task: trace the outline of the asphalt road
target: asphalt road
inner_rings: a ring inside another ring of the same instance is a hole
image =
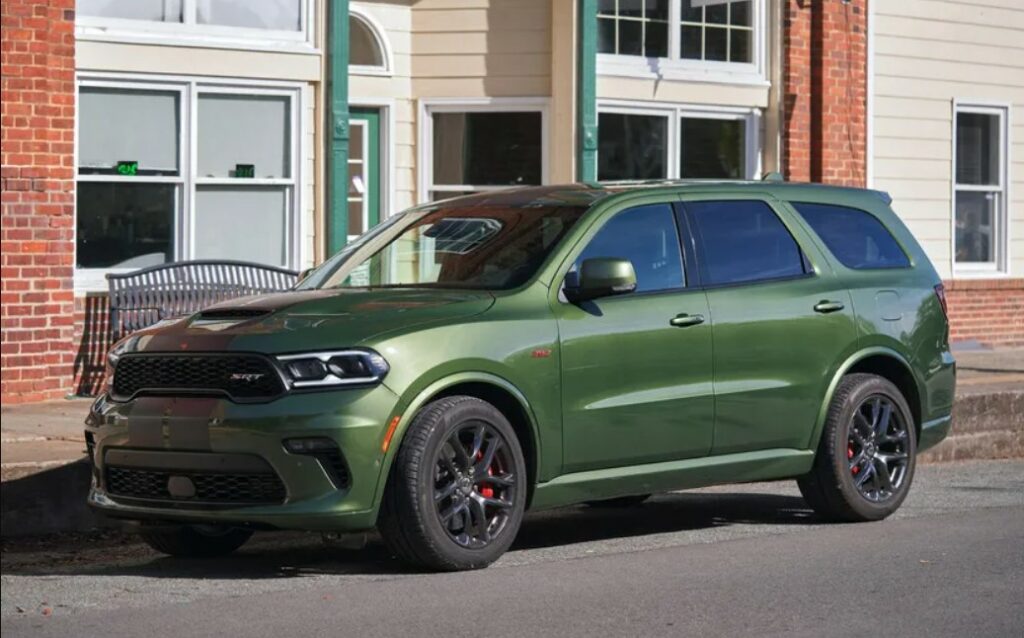
[[[571,507],[529,516],[514,550],[488,570],[457,574],[409,574],[373,540],[362,551],[323,545],[317,535],[264,533],[235,556],[208,562],[164,559],[128,538],[115,534],[3,543],[0,609],[3,636],[140,636],[144,635],[247,636],[549,636],[818,636],[866,634],[900,636],[1024,636],[1024,461],[922,466],[904,508],[888,521],[855,525],[821,525],[805,507],[791,482],[732,486],[659,496],[640,508],[614,511]]]

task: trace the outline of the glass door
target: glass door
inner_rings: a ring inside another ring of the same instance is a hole
[[[348,241],[352,240],[380,222],[381,147],[380,108],[351,107],[350,120],[349,178],[348,195]]]

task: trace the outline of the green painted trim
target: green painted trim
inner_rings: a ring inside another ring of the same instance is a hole
[[[328,122],[330,137],[328,142],[330,149],[328,160],[328,183],[329,201],[326,219],[327,251],[330,255],[341,249],[347,242],[348,218],[347,193],[348,182],[349,130],[349,83],[348,72],[349,50],[349,0],[331,0],[329,4],[329,105]]]
[[[689,489],[724,483],[735,483],[795,477],[807,473],[813,464],[814,452],[810,450],[782,449],[765,450],[580,472],[567,474],[537,486],[530,509],[543,509],[592,500],[637,494],[656,493],[681,489]]]
[[[583,182],[597,180],[598,123],[596,103],[597,63],[597,0],[578,0],[578,27],[577,110],[577,179]]]
[[[933,447],[945,439],[948,435],[952,426],[952,415],[947,415],[926,422],[922,424],[917,449],[917,453],[919,454]]]

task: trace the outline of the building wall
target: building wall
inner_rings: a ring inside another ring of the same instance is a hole
[[[74,0],[5,0],[0,6],[2,33],[0,40],[0,131],[0,156],[2,236],[0,264],[0,319],[2,330],[0,394],[5,404],[44,400],[63,396],[71,389],[73,300],[74,172],[73,166],[75,107],[74,76]]]
[[[872,186],[890,192],[894,208],[916,235],[944,279],[957,279],[948,284],[954,338],[989,343],[1024,343],[1024,321],[1020,312],[1024,297],[1024,54],[1024,4],[1014,0],[955,1],[913,0],[901,2],[874,2],[872,18],[873,46],[873,117]],[[1009,105],[1009,137],[1008,268],[996,282],[964,281],[969,275],[955,271],[953,261],[953,144],[955,99]]]

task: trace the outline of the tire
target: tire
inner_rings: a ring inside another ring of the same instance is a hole
[[[590,507],[599,508],[630,508],[639,506],[652,496],[651,494],[640,494],[593,501],[586,501],[585,504]]]
[[[513,542],[522,520],[527,494],[526,466],[521,446],[511,425],[502,413],[489,403],[471,396],[451,396],[434,401],[423,408],[410,425],[393,464],[382,504],[378,527],[389,548],[403,561],[429,570],[456,571],[483,568],[497,560]],[[477,432],[482,426],[484,432],[477,446]],[[462,446],[462,456],[455,448]]]
[[[156,551],[176,557],[201,558],[209,558],[228,555],[243,545],[254,533],[250,530],[228,527],[183,525],[175,528],[143,529],[140,533],[141,539]]]
[[[908,494],[914,473],[916,461],[916,432],[913,417],[906,400],[896,386],[884,378],[874,375],[857,373],[843,377],[831,402],[812,470],[798,480],[798,486],[807,503],[822,517],[829,520],[847,522],[874,521],[884,519],[898,509]]]

